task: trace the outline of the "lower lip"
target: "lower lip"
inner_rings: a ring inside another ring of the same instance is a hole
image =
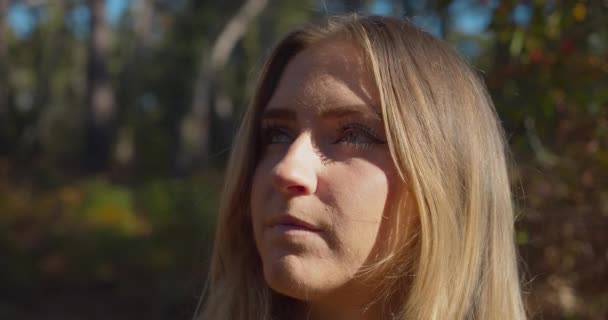
[[[280,224],[272,227],[273,230],[278,232],[281,233],[317,233],[317,231],[303,226],[288,224]]]

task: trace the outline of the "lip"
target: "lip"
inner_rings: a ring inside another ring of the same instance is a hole
[[[294,230],[300,231],[319,232],[322,230],[314,224],[301,219],[291,215],[282,215],[272,219],[270,224],[270,228],[277,231],[282,232],[286,232]]]

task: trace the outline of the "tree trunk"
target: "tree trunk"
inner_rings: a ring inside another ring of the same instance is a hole
[[[6,20],[9,2],[9,0],[0,0],[0,156],[11,154],[12,147],[16,145],[14,139],[10,139],[13,135],[9,133],[12,126],[9,122],[12,118],[8,116],[10,105],[10,99],[9,97],[11,85],[9,81],[9,71],[8,50],[8,33]]]
[[[89,58],[87,72],[86,112],[85,153],[85,168],[92,173],[98,173],[107,169],[111,156],[111,149],[114,133],[114,115],[115,111],[114,100],[114,95],[107,69],[107,59],[109,47],[109,35],[105,19],[105,0],[89,0],[91,16],[90,27]]]
[[[343,6],[343,10],[347,13],[359,13],[361,9],[365,4],[365,0],[346,0],[342,2]]]
[[[0,116],[1,116],[8,111],[8,99],[9,87],[8,66],[9,66],[7,53],[8,49],[8,36],[6,19],[8,11],[9,0],[0,0]]]
[[[262,11],[267,4],[267,0],[247,0],[241,7],[235,16],[229,21],[212,46],[210,58],[203,52],[200,61],[199,74],[195,83],[191,111],[182,121],[181,130],[182,136],[178,161],[178,166],[182,168],[191,166],[196,162],[206,166],[209,159],[209,142],[211,122],[211,112],[214,112],[215,90],[210,90],[220,84],[216,77],[225,66],[238,41],[245,35],[248,26]]]
[[[440,36],[445,39],[449,36],[451,31],[450,28],[451,28],[450,23],[451,25],[449,10],[449,6],[452,1],[440,0],[436,0],[433,8],[437,13],[440,20],[440,28],[441,32]]]
[[[126,65],[118,77],[119,84],[116,93],[116,102],[128,107],[124,111],[125,115],[119,117],[127,120],[117,125],[117,138],[115,144],[116,166],[113,170],[113,175],[125,179],[132,171],[130,167],[134,160],[135,154],[133,138],[134,130],[130,130],[135,125],[131,119],[137,119],[135,108],[137,98],[141,97],[144,84],[140,70],[146,62],[145,49],[150,41],[150,28],[155,9],[154,4],[154,0],[141,0],[135,5],[133,25],[133,35],[130,39],[127,61]]]
[[[64,22],[66,9],[66,0],[47,3],[47,9],[48,19],[42,31],[41,42],[41,51],[37,73],[36,86],[36,90],[34,94],[34,107],[37,111],[37,115],[34,123],[32,123],[32,130],[36,134],[31,138],[35,139],[34,143],[43,147],[47,147],[52,137],[49,133],[48,129],[52,121],[53,108],[58,106],[52,102],[57,96],[56,92],[53,92],[52,85],[62,58],[68,48],[66,46],[67,29]]]

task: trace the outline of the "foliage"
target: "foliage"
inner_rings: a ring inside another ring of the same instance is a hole
[[[101,285],[109,285],[127,288],[150,282],[148,289],[159,287],[169,291],[156,298],[162,301],[157,308],[168,308],[173,303],[182,304],[192,300],[192,286],[198,286],[204,274],[206,255],[205,243],[209,243],[215,221],[214,215],[221,177],[213,174],[195,175],[185,179],[164,179],[148,181],[139,185],[125,186],[109,182],[106,178],[80,179],[52,188],[32,187],[10,179],[5,174],[0,185],[0,229],[0,247],[3,251],[0,280],[4,290],[10,289],[29,296],[42,294],[40,290],[51,288],[59,289],[67,287],[92,289]],[[140,296],[154,297],[154,293],[138,291]]]
[[[536,2],[529,4],[533,14],[530,22],[524,25],[513,25],[508,19],[513,7],[521,4],[503,1],[494,14],[492,30],[496,32],[496,42],[486,78],[506,128],[511,134],[511,142],[519,164],[516,170],[521,189],[520,202],[522,212],[519,228],[520,249],[528,266],[529,288],[529,299],[533,314],[551,318],[578,318],[601,319],[607,315],[608,295],[601,288],[608,277],[605,243],[608,239],[603,231],[608,225],[608,71],[608,26],[605,20],[608,7],[599,2]]]

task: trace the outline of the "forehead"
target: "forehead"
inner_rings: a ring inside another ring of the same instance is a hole
[[[310,110],[321,112],[329,108],[353,105],[363,105],[376,109],[379,105],[377,89],[367,66],[363,51],[353,43],[347,40],[334,37],[322,41],[299,53],[288,63],[266,109],[291,107],[301,110]]]

